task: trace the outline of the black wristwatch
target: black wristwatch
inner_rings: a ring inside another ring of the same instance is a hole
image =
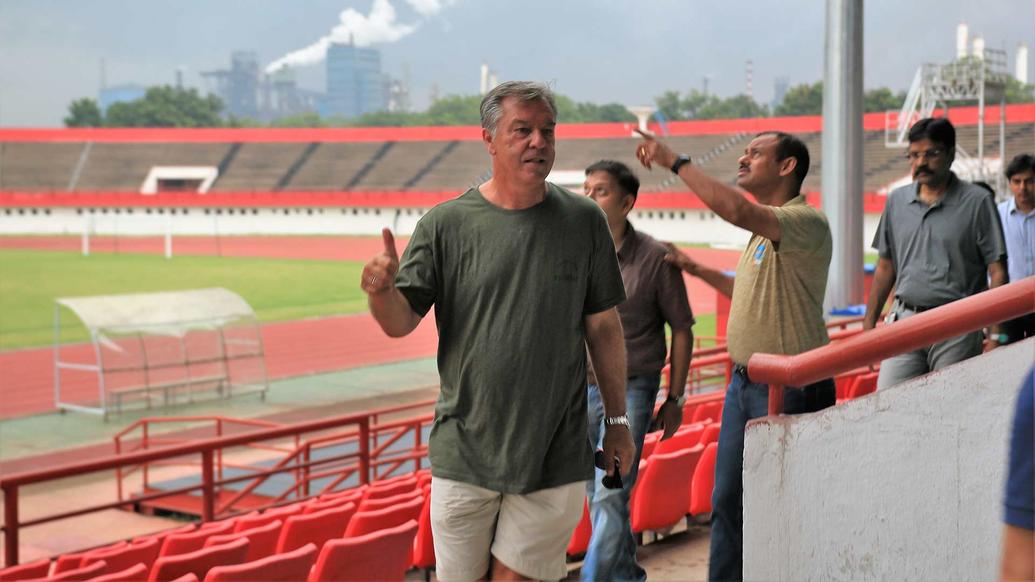
[[[688,164],[692,161],[690,156],[686,154],[680,154],[672,165],[671,170],[673,173],[678,175],[679,171],[683,165]]]

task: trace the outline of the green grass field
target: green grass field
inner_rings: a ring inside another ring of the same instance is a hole
[[[360,312],[366,310],[366,299],[358,284],[362,264],[358,262],[211,257],[176,257],[170,260],[154,255],[120,255],[100,254],[84,257],[76,253],[2,250],[0,254],[0,350],[48,345],[53,341],[53,320],[54,298],[65,297],[222,287],[238,293],[252,306],[260,320],[265,322]],[[89,339],[79,323],[67,310],[62,315],[62,341],[69,342]]]

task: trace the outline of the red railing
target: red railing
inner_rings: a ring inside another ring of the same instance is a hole
[[[753,381],[769,384],[769,415],[779,414],[783,408],[783,388],[789,386],[804,386],[845,371],[874,363],[880,360],[1015,318],[1035,311],[1035,276],[960,300],[863,333],[857,333],[840,341],[795,356],[756,354],[750,358],[748,372]]]

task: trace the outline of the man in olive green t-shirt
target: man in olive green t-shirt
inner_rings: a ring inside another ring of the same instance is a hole
[[[734,364],[734,376],[726,392],[716,460],[709,568],[709,580],[742,580],[743,535],[742,484],[744,429],[748,420],[768,414],[768,385],[751,382],[745,366],[753,353],[797,354],[826,344],[828,339],[823,317],[823,303],[832,248],[831,234],[825,215],[808,205],[799,190],[808,172],[809,154],[804,142],[783,132],[765,132],[752,139],[739,161],[737,184],[759,201],[753,204],[742,192],[709,177],[692,165],[689,156],[678,156],[663,143],[646,134],[637,151],[638,159],[649,169],[654,163],[677,174],[712,211],[728,222],[753,233],[739,261],[735,278],[698,264],[673,247],[667,259],[732,298],[727,335],[728,352]],[[829,379],[803,388],[787,389],[784,399],[785,413],[811,412],[835,404],[834,382]]]
[[[600,384],[608,425],[602,446],[607,471],[629,473],[634,449],[625,412],[625,356],[622,330],[616,307],[626,296],[606,217],[593,201],[545,182],[553,163],[556,108],[550,90],[538,83],[506,82],[489,92],[481,104],[483,141],[492,158],[493,178],[428,212],[419,222],[400,262],[391,233],[385,230],[385,251],[364,266],[361,285],[368,295],[370,310],[388,336],[408,335],[433,306],[439,333],[438,363],[442,385],[428,447],[432,471],[431,516],[439,580],[510,579],[560,579],[566,575],[565,548],[583,512],[585,480],[593,478],[593,455],[587,438],[586,345]]]

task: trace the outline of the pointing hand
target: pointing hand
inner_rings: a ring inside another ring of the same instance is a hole
[[[382,232],[384,247],[384,251],[374,257],[364,266],[361,277],[361,288],[369,295],[376,295],[393,289],[395,285],[395,279],[399,266],[399,260],[394,237],[390,229],[384,228]]]

